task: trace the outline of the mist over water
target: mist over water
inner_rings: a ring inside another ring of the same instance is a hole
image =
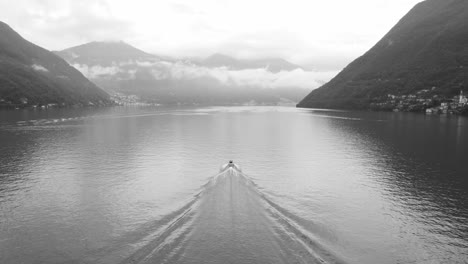
[[[268,107],[219,107],[194,109],[128,108],[0,112],[0,263],[313,263],[464,263],[468,258],[468,185],[466,175],[468,168],[468,119],[457,116],[429,116],[405,113],[369,113],[308,110]],[[219,173],[219,167],[231,159],[242,167],[242,172],[232,169]]]

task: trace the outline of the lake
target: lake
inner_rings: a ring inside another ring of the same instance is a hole
[[[0,263],[468,263],[468,117],[399,113],[350,112],[282,107],[226,107],[192,108],[117,107],[107,108],[0,111]],[[230,160],[241,166],[242,171],[231,169],[220,172],[220,167]]]

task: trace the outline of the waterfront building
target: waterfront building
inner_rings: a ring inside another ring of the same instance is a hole
[[[459,103],[459,105],[464,105],[468,103],[468,98],[463,94],[463,90],[460,90]]]

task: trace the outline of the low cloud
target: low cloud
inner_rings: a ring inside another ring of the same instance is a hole
[[[137,71],[143,71],[147,73],[155,80],[194,80],[206,78],[214,79],[222,85],[233,87],[252,87],[269,88],[273,89],[278,88],[292,88],[315,89],[328,81],[338,73],[337,71],[327,71],[323,72],[313,71],[306,71],[302,69],[297,69],[290,71],[282,71],[275,73],[269,71],[265,68],[237,70],[232,70],[226,67],[222,67],[210,68],[183,62],[147,61],[138,61],[131,63],[127,62],[115,63],[111,66],[104,67],[100,66],[92,66],[76,64],[72,65],[90,79],[103,78],[126,79],[135,79]]]
[[[49,72],[49,70],[43,66],[38,64],[34,64],[31,66],[34,70],[38,71],[47,72]]]
[[[99,66],[93,66],[89,67],[88,65],[75,64],[71,65],[80,71],[80,72],[88,78],[93,79],[99,78],[101,77],[115,75],[123,70],[120,67],[116,66],[105,67]]]
[[[225,67],[212,68],[200,67],[194,65],[174,64],[169,71],[172,79],[195,79],[207,77],[215,79],[224,85],[231,86],[252,86],[264,88],[286,88],[291,87],[308,89],[312,89],[316,88],[336,75],[338,72],[319,72],[305,71],[301,69],[297,69],[290,71],[282,71],[275,73],[269,71],[265,68],[237,70],[231,70]]]

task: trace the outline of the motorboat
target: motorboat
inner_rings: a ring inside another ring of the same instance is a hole
[[[223,165],[220,170],[221,172],[232,168],[233,169],[240,172],[241,170],[240,166],[234,163],[233,160],[229,160],[229,162],[228,163]]]

